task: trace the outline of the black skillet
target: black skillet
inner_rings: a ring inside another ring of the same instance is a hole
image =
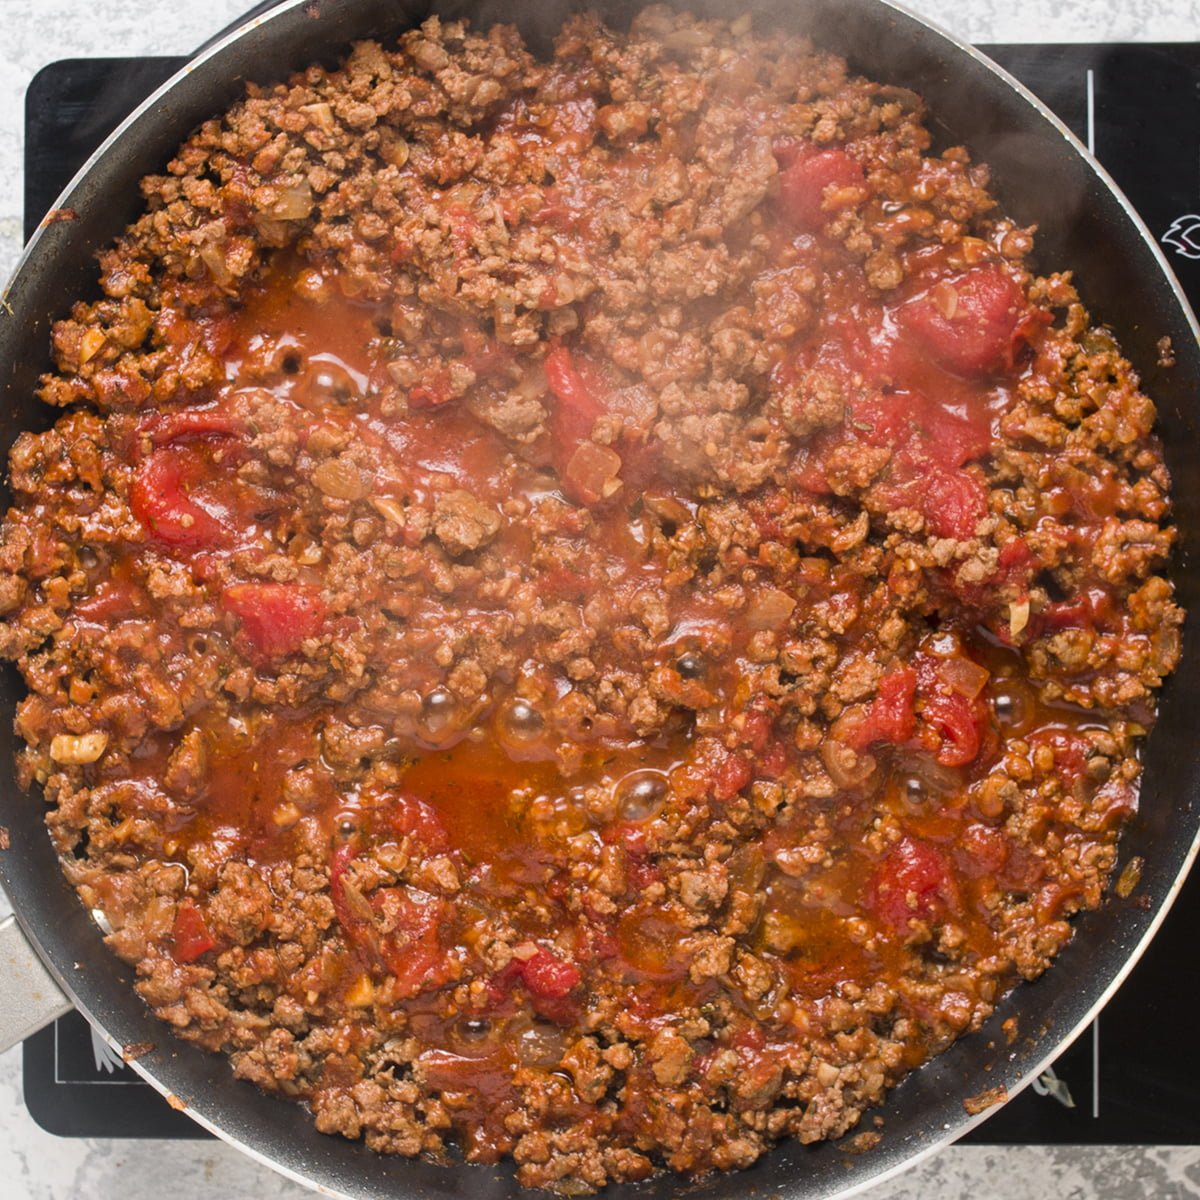
[[[1028,93],[981,55],[881,0],[744,0],[760,27],[773,23],[804,31],[870,78],[913,88],[925,97],[939,143],[963,143],[994,168],[995,188],[1009,214],[1040,229],[1035,267],[1070,267],[1094,317],[1111,326],[1159,407],[1160,427],[1174,479],[1180,546],[1174,569],[1183,605],[1200,609],[1200,570],[1194,560],[1196,531],[1200,529],[1200,462],[1194,393],[1200,364],[1195,318],[1149,234],[1107,177],[1065,128]],[[968,1115],[963,1100],[1000,1086],[1012,1094],[1035,1077],[1083,1029],[1128,973],[1174,899],[1196,851],[1200,824],[1200,751],[1193,742],[1194,714],[1200,703],[1200,640],[1186,636],[1181,668],[1164,690],[1160,719],[1147,745],[1140,812],[1121,841],[1122,862],[1138,854],[1146,864],[1135,894],[1078,919],[1074,939],[1042,981],[1015,989],[983,1029],[903,1081],[880,1110],[883,1139],[873,1151],[855,1156],[834,1145],[781,1144],[749,1170],[692,1184],[665,1175],[644,1185],[610,1188],[608,1196],[727,1198],[756,1195],[798,1200],[849,1194],[899,1170],[964,1133],[987,1114]],[[244,80],[272,81],[316,58],[331,61],[355,38],[393,36],[433,11],[483,24],[502,19],[518,23],[535,48],[544,47],[571,3],[450,0],[290,0],[202,54],[134,113],[83,169],[58,202],[76,217],[43,225],[22,258],[0,315],[0,450],[24,428],[44,428],[52,418],[32,397],[37,375],[47,367],[50,322],[96,288],[94,257],[139,211],[138,178],[161,168],[192,127],[238,98]],[[0,875],[24,933],[74,1003],[119,1045],[156,1044],[134,1066],[153,1086],[180,1099],[200,1123],[275,1169],[334,1196],[404,1200],[435,1196],[514,1197],[518,1192],[510,1170],[384,1158],[352,1143],[318,1134],[299,1108],[233,1079],[226,1060],[173,1039],[134,994],[131,970],[103,948],[97,927],[63,879],[42,822],[43,800],[20,792],[11,773],[15,740],[8,718],[0,722],[0,823],[10,831],[11,849],[0,853]],[[11,668],[0,680],[0,706],[10,713],[23,689]],[[639,7],[627,0],[594,0],[593,6],[619,23]],[[729,0],[696,0],[692,10],[729,16]],[[1157,343],[1165,335],[1173,342],[1175,366],[1161,366]],[[1020,1036],[1009,1046],[1000,1024],[1017,1016]]]

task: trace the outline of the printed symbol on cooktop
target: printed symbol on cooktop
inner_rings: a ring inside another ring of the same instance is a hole
[[[92,1051],[97,1072],[104,1071],[111,1074],[118,1070],[123,1070],[125,1065],[120,1054],[107,1044],[93,1027],[90,1031]]]
[[[1178,255],[1193,260],[1200,260],[1200,214],[1188,213],[1175,219],[1161,239],[1163,243],[1173,248]]]

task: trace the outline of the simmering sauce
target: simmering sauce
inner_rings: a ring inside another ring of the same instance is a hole
[[[915,95],[848,76],[844,64],[796,39],[650,9],[625,34],[573,19],[544,63],[502,26],[483,36],[439,22],[250,96],[188,141],[164,178],[146,182],[153,208],[103,261],[105,298],[55,327],[59,369],[42,394],[71,408],[50,432],[20,438],[10,463],[17,501],[0,532],[1,651],[18,661],[31,690],[19,713],[23,779],[43,785],[63,865],[158,1014],[258,1085],[307,1101],[318,1127],[393,1153],[516,1159],[521,1182],[574,1194],[670,1168],[689,1175],[751,1164],[775,1139],[840,1137],[909,1070],[984,1023],[1007,988],[1042,972],[1069,937],[1071,914],[1100,904],[1124,820],[1137,808],[1138,742],[1153,720],[1155,690],[1177,661],[1179,612],[1163,570],[1174,537],[1152,407],[1109,335],[1092,327],[1066,277],[1031,273],[1031,234],[1001,214],[963,149],[932,155]]]

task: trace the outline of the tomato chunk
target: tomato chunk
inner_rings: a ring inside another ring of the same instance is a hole
[[[876,870],[868,891],[868,902],[880,919],[896,931],[905,931],[913,918],[928,922],[943,920],[958,910],[959,904],[958,889],[948,861],[939,849],[928,842],[914,837],[904,837],[892,850]]]
[[[438,897],[407,887],[379,889],[369,900],[346,876],[351,863],[359,854],[358,847],[352,842],[344,842],[333,851],[330,869],[330,897],[339,923],[349,942],[369,965],[387,972],[395,978],[397,995],[408,998],[428,987],[440,986],[446,979],[446,962],[440,939],[440,930],[446,917],[446,903]]]
[[[414,838],[426,849],[439,850],[445,849],[448,843],[446,831],[435,809],[428,803],[412,795],[400,793],[391,800],[387,813],[388,822],[395,833]]]
[[[548,387],[555,400],[548,422],[551,436],[551,458],[566,491],[577,503],[591,505],[616,495],[621,487],[622,458],[612,448],[594,443],[590,438],[596,420],[607,411],[605,383],[596,367],[559,344],[547,353],[543,366]]]
[[[440,927],[447,914],[445,902],[438,897],[407,887],[380,889],[371,900],[385,933],[380,940],[380,952],[383,964],[397,982],[397,994],[404,996],[415,995],[426,987],[437,986],[445,979],[445,960],[440,938]]]
[[[239,620],[241,633],[255,655],[267,659],[279,659],[295,653],[304,641],[317,633],[325,618],[325,606],[317,589],[295,584],[268,582],[237,583],[224,589],[221,598],[222,606]]]
[[[753,769],[749,760],[741,754],[726,752],[725,756],[715,768],[713,779],[713,794],[718,801],[727,802],[739,793],[753,779]]]
[[[557,402],[550,419],[552,438],[567,461],[581,442],[589,439],[595,422],[604,412],[604,406],[581,372],[581,364],[565,346],[557,345],[546,354],[543,367],[548,387]]]
[[[1016,344],[1027,328],[1023,323],[1029,311],[1025,296],[1019,285],[998,265],[982,265],[935,283],[928,291],[902,305],[897,315],[905,329],[920,341],[933,359],[948,370],[968,377],[981,375],[1011,363]]]
[[[960,847],[975,863],[989,874],[998,875],[1007,863],[1009,855],[1009,844],[1002,830],[982,823],[972,823],[965,828],[960,838]]]
[[[230,414],[214,407],[203,409],[187,409],[166,413],[155,413],[143,419],[137,427],[138,436],[149,437],[155,447],[161,447],[182,441],[213,437],[225,437],[234,436],[241,432],[241,426]]]
[[[874,393],[852,402],[852,419],[847,431],[852,432],[856,440],[861,440],[872,446],[894,448],[904,444],[911,438],[914,421],[919,421],[923,406],[919,397],[907,392],[897,391],[886,393]]]
[[[983,457],[988,451],[991,443],[990,429],[985,421],[972,421],[956,416],[942,408],[931,404],[926,406],[919,451],[931,462],[951,473],[970,461]]]
[[[195,550],[214,547],[227,540],[230,531],[222,520],[202,507],[188,495],[187,486],[196,482],[199,475],[198,464],[182,450],[164,447],[157,450],[139,465],[130,488],[130,507],[134,515],[157,541],[173,548]]]
[[[1094,630],[1105,628],[1113,620],[1111,595],[1102,589],[1092,588],[1069,600],[1055,601],[1048,603],[1037,617],[1036,624],[1039,632],[1048,629],[1080,628]]]
[[[1064,729],[1047,728],[1035,731],[1029,738],[1036,762],[1040,758],[1039,751],[1049,749],[1053,756],[1054,773],[1066,787],[1070,787],[1084,777],[1090,743],[1081,733]]]
[[[792,158],[781,172],[779,202],[785,218],[800,231],[814,232],[820,229],[832,214],[824,209],[826,193],[832,187],[838,189],[864,185],[866,180],[862,166],[844,150],[834,148],[821,150],[810,145],[797,150],[779,153],[781,158]]]
[[[186,964],[193,962],[204,954],[216,947],[217,943],[212,936],[200,911],[192,901],[186,899],[177,910],[173,928],[173,944],[172,953],[177,962]]]
[[[582,980],[582,974],[576,966],[543,947],[539,947],[529,959],[522,961],[515,958],[488,982],[489,1003],[495,1008],[510,1007],[513,1003],[513,988],[518,982],[524,985],[533,1008],[542,1017],[563,1024],[571,1023],[578,1016],[578,998],[573,994]],[[607,933],[599,933],[594,957],[611,957],[617,953],[615,944]],[[587,926],[592,936],[598,933],[593,927]]]
[[[929,472],[924,481],[920,507],[929,528],[938,537],[967,540],[974,536],[977,523],[987,515],[987,493],[977,479],[963,471],[935,471]]]
[[[948,694],[938,692],[925,699],[923,717],[941,736],[941,746],[937,754],[937,761],[945,766],[962,766],[971,762],[978,756],[982,742],[981,706],[954,691]]]
[[[860,751],[877,741],[898,745],[906,741],[912,736],[915,724],[914,699],[917,680],[916,674],[912,669],[905,667],[891,672],[880,680],[877,696],[871,705],[864,720],[853,728],[848,740],[853,749]]]
[[[809,445],[802,445],[797,448],[796,456],[791,472],[791,477],[798,487],[817,495],[827,495],[833,492],[828,478],[823,460],[823,454],[839,443],[825,434],[818,434]]]
[[[573,964],[566,962],[545,948],[539,948],[536,954],[522,963],[521,972],[522,978],[531,995],[537,998],[552,1000],[562,1000],[581,982],[581,974]]]
[[[109,578],[91,596],[78,602],[73,609],[75,619],[102,624],[115,624],[126,618],[146,611],[146,600],[144,594],[128,579]]]
[[[1034,557],[1024,539],[1019,536],[1014,536],[1004,543],[999,552],[997,564],[1001,577],[1007,581],[1022,577],[1034,561]]]

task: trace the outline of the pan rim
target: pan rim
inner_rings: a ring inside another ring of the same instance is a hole
[[[1064,140],[1075,157],[1083,161],[1121,208],[1125,218],[1150,251],[1192,336],[1200,342],[1200,325],[1161,247],[1112,177],[1065,124],[1028,89],[986,55],[903,4],[888,0],[861,0],[881,10],[892,10],[938,37],[959,56],[965,56],[997,78],[1030,107]],[[282,0],[276,7],[241,24],[188,61],[122,121],[80,168],[56,200],[55,208],[69,207],[71,199],[110,150],[167,98],[180,82],[252,32],[309,5],[312,0]],[[1052,1048],[1008,1090],[1011,1098],[1026,1087],[1077,1039],[1131,973],[1172,908],[1200,851],[1200,829],[1196,831],[1171,884],[1139,938],[1124,953],[1121,964],[1089,1007],[1065,1035],[1054,1035]],[[948,1128],[943,1135],[912,1151],[899,1150],[896,1160],[869,1177],[823,1195],[829,1200],[842,1200],[893,1177],[927,1159],[986,1120],[996,1109],[989,1109]],[[254,1160],[326,1196],[355,1200],[355,1194],[321,1184],[189,1106],[188,1114],[201,1125]],[[71,978],[45,950],[22,909],[14,904],[14,916],[31,944],[70,999],[118,1052],[121,1044],[100,1025],[77,993]],[[36,258],[53,225],[43,220],[22,251],[0,296],[0,304],[18,294],[27,265]],[[161,1094],[169,1097],[171,1089],[144,1064],[134,1059],[129,1065]],[[0,855],[0,882],[9,892],[8,871]],[[398,24],[408,19],[401,14]]]

